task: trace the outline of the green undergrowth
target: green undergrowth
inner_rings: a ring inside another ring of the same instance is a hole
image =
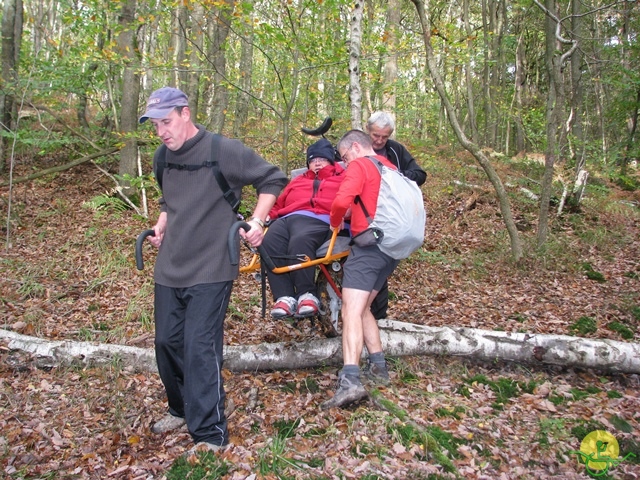
[[[497,380],[491,380],[483,374],[480,374],[464,379],[464,383],[459,385],[457,392],[468,398],[471,394],[472,388],[479,384],[487,385],[496,395],[496,399],[491,405],[494,409],[502,410],[510,399],[518,396],[524,393],[533,393],[537,384],[536,380],[531,380],[527,382],[523,381],[517,381],[506,377],[502,377]]]
[[[218,479],[230,472],[230,467],[227,461],[221,459],[211,452],[202,452],[196,454],[196,461],[191,461],[184,456],[177,458],[165,475],[167,480],[183,480],[188,479],[193,480],[214,479]]]

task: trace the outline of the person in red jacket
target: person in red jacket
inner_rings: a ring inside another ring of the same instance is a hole
[[[287,258],[288,264],[299,263],[295,257],[302,254],[312,259],[317,258],[316,249],[332,236],[329,227],[329,211],[333,200],[344,177],[345,170],[335,162],[335,149],[327,139],[322,138],[308,147],[306,156],[308,169],[305,173],[294,178],[283,190],[269,214],[269,218],[272,222],[265,235],[263,245],[267,252],[280,267],[278,259]],[[300,318],[314,316],[318,313],[319,307],[315,282],[315,268],[303,268],[284,274],[266,273],[275,302],[270,313],[273,318],[296,317]]]
[[[344,265],[342,284],[342,307],[341,312],[343,325],[342,342],[344,365],[339,373],[338,387],[333,397],[321,405],[322,409],[340,407],[364,398],[368,395],[361,381],[359,363],[363,348],[366,344],[368,355],[368,363],[363,372],[366,378],[375,383],[387,385],[390,381],[382,347],[378,325],[370,309],[372,302],[389,275],[393,272],[399,262],[381,251],[377,245],[361,246],[352,242],[351,251]],[[367,134],[359,130],[351,130],[344,135],[337,145],[337,149],[342,159],[347,164],[346,174],[330,210],[330,225],[332,230],[342,227],[345,215],[350,211],[351,233],[354,238],[368,228],[368,222],[362,207],[354,202],[356,197],[360,198],[371,217],[375,216],[381,181],[381,175],[375,164],[365,157],[374,157],[389,168],[397,169],[394,165],[373,150],[372,141]]]

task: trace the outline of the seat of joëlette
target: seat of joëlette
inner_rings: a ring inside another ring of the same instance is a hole
[[[349,251],[351,238],[344,236],[337,236],[335,241],[333,250],[331,255],[346,253]],[[324,257],[327,253],[330,242],[330,240],[327,240],[317,249],[316,254],[318,258]]]

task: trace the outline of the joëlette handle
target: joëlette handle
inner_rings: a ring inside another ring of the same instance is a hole
[[[142,246],[145,239],[149,236],[155,236],[155,232],[152,228],[144,231],[137,237],[135,249],[136,265],[138,270],[143,270],[144,266],[142,251]]]
[[[233,224],[229,232],[228,241],[228,246],[231,265],[238,265],[240,256],[239,249],[239,244],[237,240],[238,231],[241,227],[246,233],[251,227],[247,222],[239,221]],[[262,245],[260,245],[257,249],[261,257],[261,259],[269,270],[275,269],[276,267],[272,260]]]

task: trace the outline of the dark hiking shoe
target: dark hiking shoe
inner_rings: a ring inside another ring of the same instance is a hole
[[[369,395],[358,378],[343,376],[339,376],[338,387],[333,397],[320,405],[321,409],[324,410],[336,407],[341,407],[365,398]]]
[[[377,385],[388,386],[390,383],[390,379],[388,370],[386,364],[382,365],[369,362],[364,368],[362,373],[365,378],[370,382]]]

